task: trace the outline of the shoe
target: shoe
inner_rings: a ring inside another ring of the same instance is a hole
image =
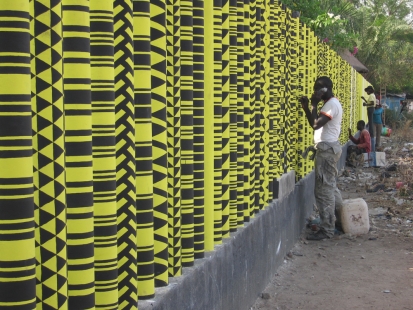
[[[317,233],[313,234],[311,234],[307,235],[307,240],[312,240],[317,241],[325,239],[329,239],[331,238],[322,231],[320,229]]]

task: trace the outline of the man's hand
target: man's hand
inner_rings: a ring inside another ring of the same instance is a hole
[[[309,99],[305,96],[301,96],[299,99],[300,104],[301,102],[302,107],[304,110],[308,110]]]
[[[348,128],[348,132],[349,136],[352,136],[352,132],[350,128]]]

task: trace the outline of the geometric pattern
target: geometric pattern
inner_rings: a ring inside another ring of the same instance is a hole
[[[62,75],[63,71],[62,22],[60,13],[62,8],[60,2],[53,3],[49,0],[31,1],[31,43],[32,97],[33,161],[34,193],[35,220],[36,269],[36,277],[37,309],[57,309],[67,307],[67,268],[66,227],[66,207],[65,185],[64,130],[63,83]]]
[[[243,154],[241,154],[243,162],[242,170],[243,178],[243,192],[242,221],[249,222],[251,210],[250,209],[252,205],[251,200],[251,167],[250,163],[251,159],[251,150],[250,146],[251,140],[251,121],[250,96],[251,74],[250,70],[251,64],[250,33],[251,29],[250,8],[250,1],[243,1],[243,14],[244,12],[243,20],[243,49],[240,50],[243,52],[243,89],[243,124],[241,129],[244,135],[243,144]]]
[[[137,309],[138,292],[137,283],[136,208],[136,184],[135,161],[135,123],[134,90],[133,45],[133,9],[131,0],[114,0],[114,36],[116,40],[114,44],[115,92],[115,106],[116,120],[115,124],[116,142],[116,180],[117,222],[118,280],[119,309]]]
[[[194,60],[194,44],[193,1],[185,0],[181,0],[181,16],[180,20],[181,24],[181,102],[181,166],[182,170],[181,179],[181,198],[181,214],[182,252],[182,266],[192,266],[194,263]]]
[[[244,86],[245,82],[244,75],[244,32],[244,0],[237,0],[237,221],[237,227],[243,227],[244,223],[244,141],[246,138],[244,135]]]
[[[136,171],[136,208],[137,230],[137,261],[138,293],[140,299],[152,298],[155,292],[154,273],[154,207],[153,198],[154,194],[153,155],[152,121],[151,68],[151,25],[150,4],[150,0],[141,0],[139,1],[133,1],[133,19],[134,25],[133,29],[134,62],[134,77],[135,123],[135,149]]]
[[[94,233],[95,279],[95,303],[97,308],[118,309],[118,282],[117,219],[116,174],[115,96],[114,79],[114,31],[113,0],[91,0],[90,6],[91,64],[92,133],[93,173]]]
[[[204,82],[205,78],[204,71],[204,64],[205,60],[204,53],[204,0],[194,0],[193,3],[193,138],[194,164],[193,168],[194,188],[194,259],[204,258],[205,246],[205,214],[204,210],[205,204],[204,198],[205,188],[205,176],[204,171],[205,151],[204,147],[205,141],[204,123],[205,97],[204,91],[205,87]]]
[[[320,75],[329,75],[333,81],[335,94],[343,105],[343,128],[354,127],[357,120],[366,116],[360,97],[367,81],[344,61],[293,15],[291,10],[273,0],[73,0],[0,1],[0,185],[0,306],[33,309],[137,309],[138,299],[153,298],[156,286],[167,286],[170,278],[180,276],[184,267],[194,265],[195,260],[249,221],[273,199],[274,180],[290,170],[296,170],[297,179],[305,177],[313,168],[313,163],[298,156],[313,142],[313,132],[297,102],[297,96],[311,94],[314,80]],[[348,140],[343,129],[340,141]]]
[[[214,244],[222,244],[222,220],[223,214],[222,210],[223,188],[223,180],[222,176],[223,166],[223,151],[222,147],[223,131],[223,122],[222,118],[223,114],[223,104],[222,81],[223,77],[222,68],[223,46],[222,45],[222,0],[218,0],[213,2],[213,35],[214,49],[213,47],[214,62],[213,73],[214,71],[213,83],[214,123],[214,144],[213,148],[214,152],[214,222]]]
[[[95,260],[94,249],[94,199],[93,176],[92,132],[91,79],[90,52],[91,47],[90,36],[90,15],[84,13],[90,10],[90,1],[76,1],[77,5],[73,5],[73,0],[62,0],[63,26],[63,46],[64,118],[64,131],[66,176],[67,246],[68,305],[69,309],[91,308],[95,306],[95,271],[94,264]]]
[[[167,160],[167,122],[166,103],[167,99],[166,68],[166,5],[165,0],[159,0],[155,1],[151,1],[150,8],[151,24],[151,53],[150,57],[151,65],[151,92],[152,126],[153,184],[153,201],[154,231],[154,260],[155,282],[156,287],[168,285],[168,203],[167,199],[168,195]]]
[[[175,277],[180,276],[182,272],[181,243],[181,145],[181,141],[180,80],[180,11],[179,0],[169,0],[167,4],[167,97],[168,159],[168,223],[169,277]]]
[[[237,188],[238,184],[237,180],[238,176],[237,165],[237,146],[238,132],[237,125],[238,127],[237,119],[238,99],[237,70],[237,60],[238,56],[237,45],[237,0],[229,0],[229,44],[230,42],[229,51],[229,59],[230,81],[229,85],[230,89],[229,100],[229,110],[230,122],[229,126],[230,132],[229,146],[230,150],[230,213],[229,219],[230,225],[230,232],[235,232],[237,229],[237,193],[238,195]]]
[[[257,80],[257,13],[256,0],[250,0],[250,10],[249,14],[250,22],[250,38],[249,42],[250,56],[250,64],[249,68],[250,73],[249,94],[249,112],[250,116],[249,120],[250,142],[249,152],[250,150],[249,162],[250,170],[249,174],[250,184],[250,195],[249,199],[250,203],[249,209],[249,215],[252,219],[259,210],[259,187],[256,186],[256,156],[259,156],[259,153],[256,153],[256,133],[260,130],[256,126],[256,103],[260,101],[255,100],[257,95],[256,86],[260,79]]]

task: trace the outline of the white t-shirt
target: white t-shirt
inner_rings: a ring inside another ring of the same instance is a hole
[[[342,114],[342,106],[337,98],[334,97],[327,101],[321,109],[320,113],[324,115],[331,119],[320,129],[314,131],[314,143],[316,144],[320,142],[334,142],[338,141],[341,130]]]
[[[373,93],[369,95],[367,99],[367,105],[370,107],[374,107],[376,103],[376,98],[374,93]]]

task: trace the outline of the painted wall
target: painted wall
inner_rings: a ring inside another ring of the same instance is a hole
[[[150,298],[155,294],[155,287],[168,285],[169,277],[180,277],[183,267],[191,265],[268,205],[273,200],[273,180],[291,169],[301,179],[313,169],[313,163],[301,160],[300,153],[312,143],[312,136],[296,96],[311,93],[316,76],[327,75],[333,79],[335,92],[343,105],[344,115],[341,142],[347,142],[347,128],[366,116],[359,97],[367,82],[285,8],[273,0],[114,0],[15,0],[0,2],[0,193],[0,307],[24,309],[137,309],[137,298]]]

